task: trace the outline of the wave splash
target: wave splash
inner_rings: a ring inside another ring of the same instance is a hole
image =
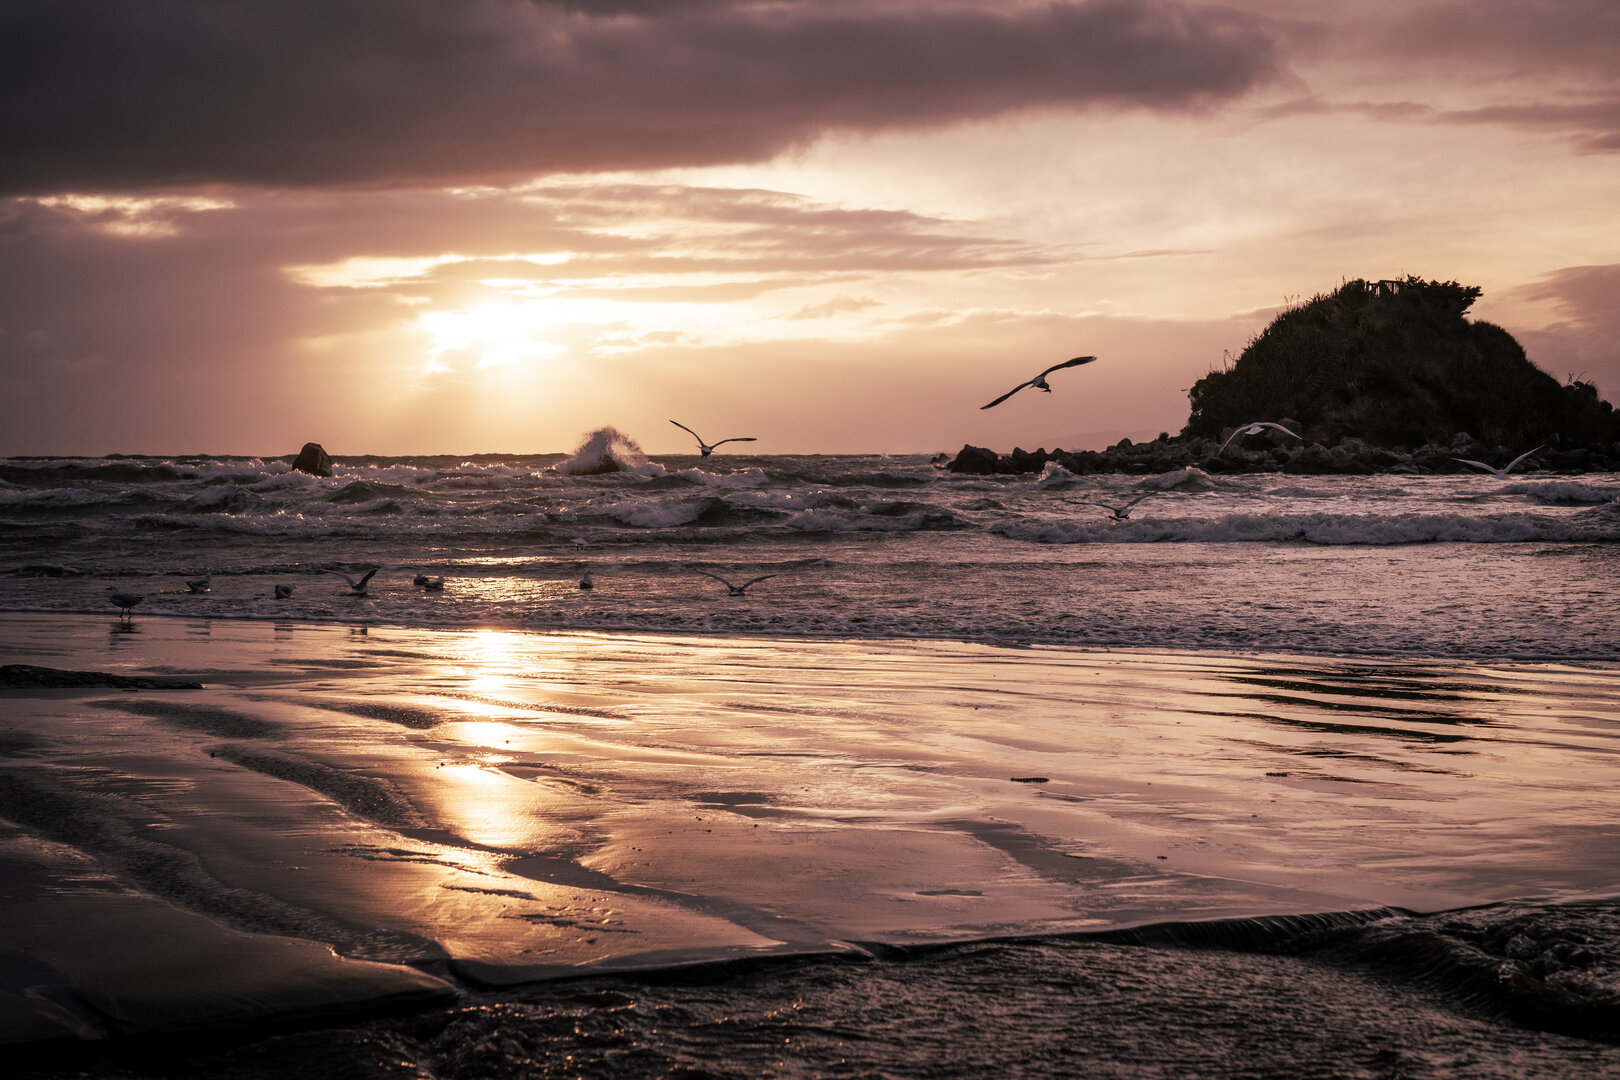
[[[647,475],[649,468],[662,472],[662,466],[651,466],[640,447],[633,439],[611,426],[604,426],[589,433],[573,454],[553,467],[556,472],[565,475],[596,475],[619,472],[627,472]]]

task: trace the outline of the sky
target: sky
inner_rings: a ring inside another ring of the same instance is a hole
[[[6,0],[0,27],[0,455],[293,453],[312,440],[333,454],[567,453],[599,427],[615,426],[655,456],[693,448],[674,418],[711,440],[749,434],[758,453],[930,453],[974,446],[1085,449],[1181,429],[1195,380],[1230,363],[1277,312],[1356,278],[1452,279],[1484,290],[1471,315],[1506,327],[1549,375],[1593,381],[1607,400],[1620,401],[1620,12],[1614,0],[1080,0],[1076,2],[873,0],[141,0]],[[980,406],[1050,365],[1079,354],[1099,357],[989,411]]]

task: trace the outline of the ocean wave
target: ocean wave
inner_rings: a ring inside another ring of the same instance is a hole
[[[1433,543],[1620,542],[1620,514],[1602,517],[1511,514],[1473,516],[1449,514],[1343,515],[1324,513],[1292,514],[1238,513],[1212,519],[1134,517],[1125,521],[1102,519],[1079,521],[1003,521],[990,526],[990,532],[1010,539],[1042,543],[1238,543],[1299,541],[1324,545],[1392,545]]]
[[[1510,484],[1501,489],[1502,494],[1524,495],[1537,502],[1553,505],[1585,504],[1590,505],[1608,503],[1620,499],[1620,487],[1604,486],[1576,480],[1552,480],[1548,481],[1534,481]]]
[[[743,489],[760,487],[770,482],[770,477],[765,470],[757,467],[749,467],[733,473],[714,473],[698,468],[692,468],[677,470],[669,475],[703,486],[725,489]]]

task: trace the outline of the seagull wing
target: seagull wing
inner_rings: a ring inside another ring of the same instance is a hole
[[[696,568],[691,568],[693,572],[709,577],[724,584],[729,588],[735,587],[730,582],[716,574]]]
[[[1526,459],[1544,447],[1545,443],[1522,454],[1515,458],[1506,466],[1501,470],[1505,473],[1509,472]]]
[[[1040,375],[1044,376],[1061,369],[1081,365],[1095,361],[1097,358],[1094,356],[1084,356],[1074,358],[1052,366],[1043,371]]]
[[[378,568],[373,568],[365,573],[354,586],[356,589],[363,589],[378,570]]]
[[[1148,491],[1128,501],[1122,509],[1128,510],[1144,500],[1158,493],[1154,491]]]
[[[744,590],[757,583],[779,575],[773,574],[768,574],[757,577],[742,584],[739,588]]]
[[[985,405],[981,406],[981,410],[991,408],[998,405],[1012,396],[1025,387],[1033,384],[1034,380],[1032,379],[1019,384],[1009,391]]]
[[[1466,464],[1496,475],[1501,475],[1504,470],[1499,470],[1495,467],[1479,461],[1454,457],[1453,459],[1461,463]]]
[[[720,440],[711,446],[716,447],[728,442],[741,441],[757,441],[756,437],[734,437]]]
[[[1296,438],[1302,438],[1296,433],[1281,424],[1269,422],[1259,422],[1251,427],[1249,433],[1257,433],[1260,428],[1271,428],[1279,431]]]
[[[701,436],[691,429],[676,421],[670,420],[671,423],[692,435],[698,442],[700,446],[705,445]]]
[[[341,572],[336,570],[328,570],[327,572],[335,574],[341,577],[350,585],[351,589],[358,588],[359,584],[356,580]]]
[[[1244,433],[1244,429],[1240,428],[1233,431],[1221,445],[1217,452],[1216,456],[1219,456],[1235,438]]]

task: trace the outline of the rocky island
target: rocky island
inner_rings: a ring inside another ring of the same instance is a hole
[[[1518,342],[1498,325],[1466,318],[1479,287],[1409,278],[1371,282],[1358,279],[1280,314],[1226,370],[1210,372],[1190,388],[1190,417],[1181,432],[1139,444],[1126,439],[1102,451],[1015,450],[1005,455],[967,444],[948,465],[951,471],[980,474],[1040,472],[1052,462],[1074,473],[1156,473],[1194,465],[1209,472],[1270,471],[1307,474],[1440,473],[1473,471],[1456,459],[1469,458],[1500,467],[1538,446],[1522,467],[1569,472],[1620,471],[1620,416],[1589,381],[1559,382],[1531,362]],[[1296,439],[1274,429],[1227,441],[1234,432],[1260,419],[1275,422],[1295,433]]]

